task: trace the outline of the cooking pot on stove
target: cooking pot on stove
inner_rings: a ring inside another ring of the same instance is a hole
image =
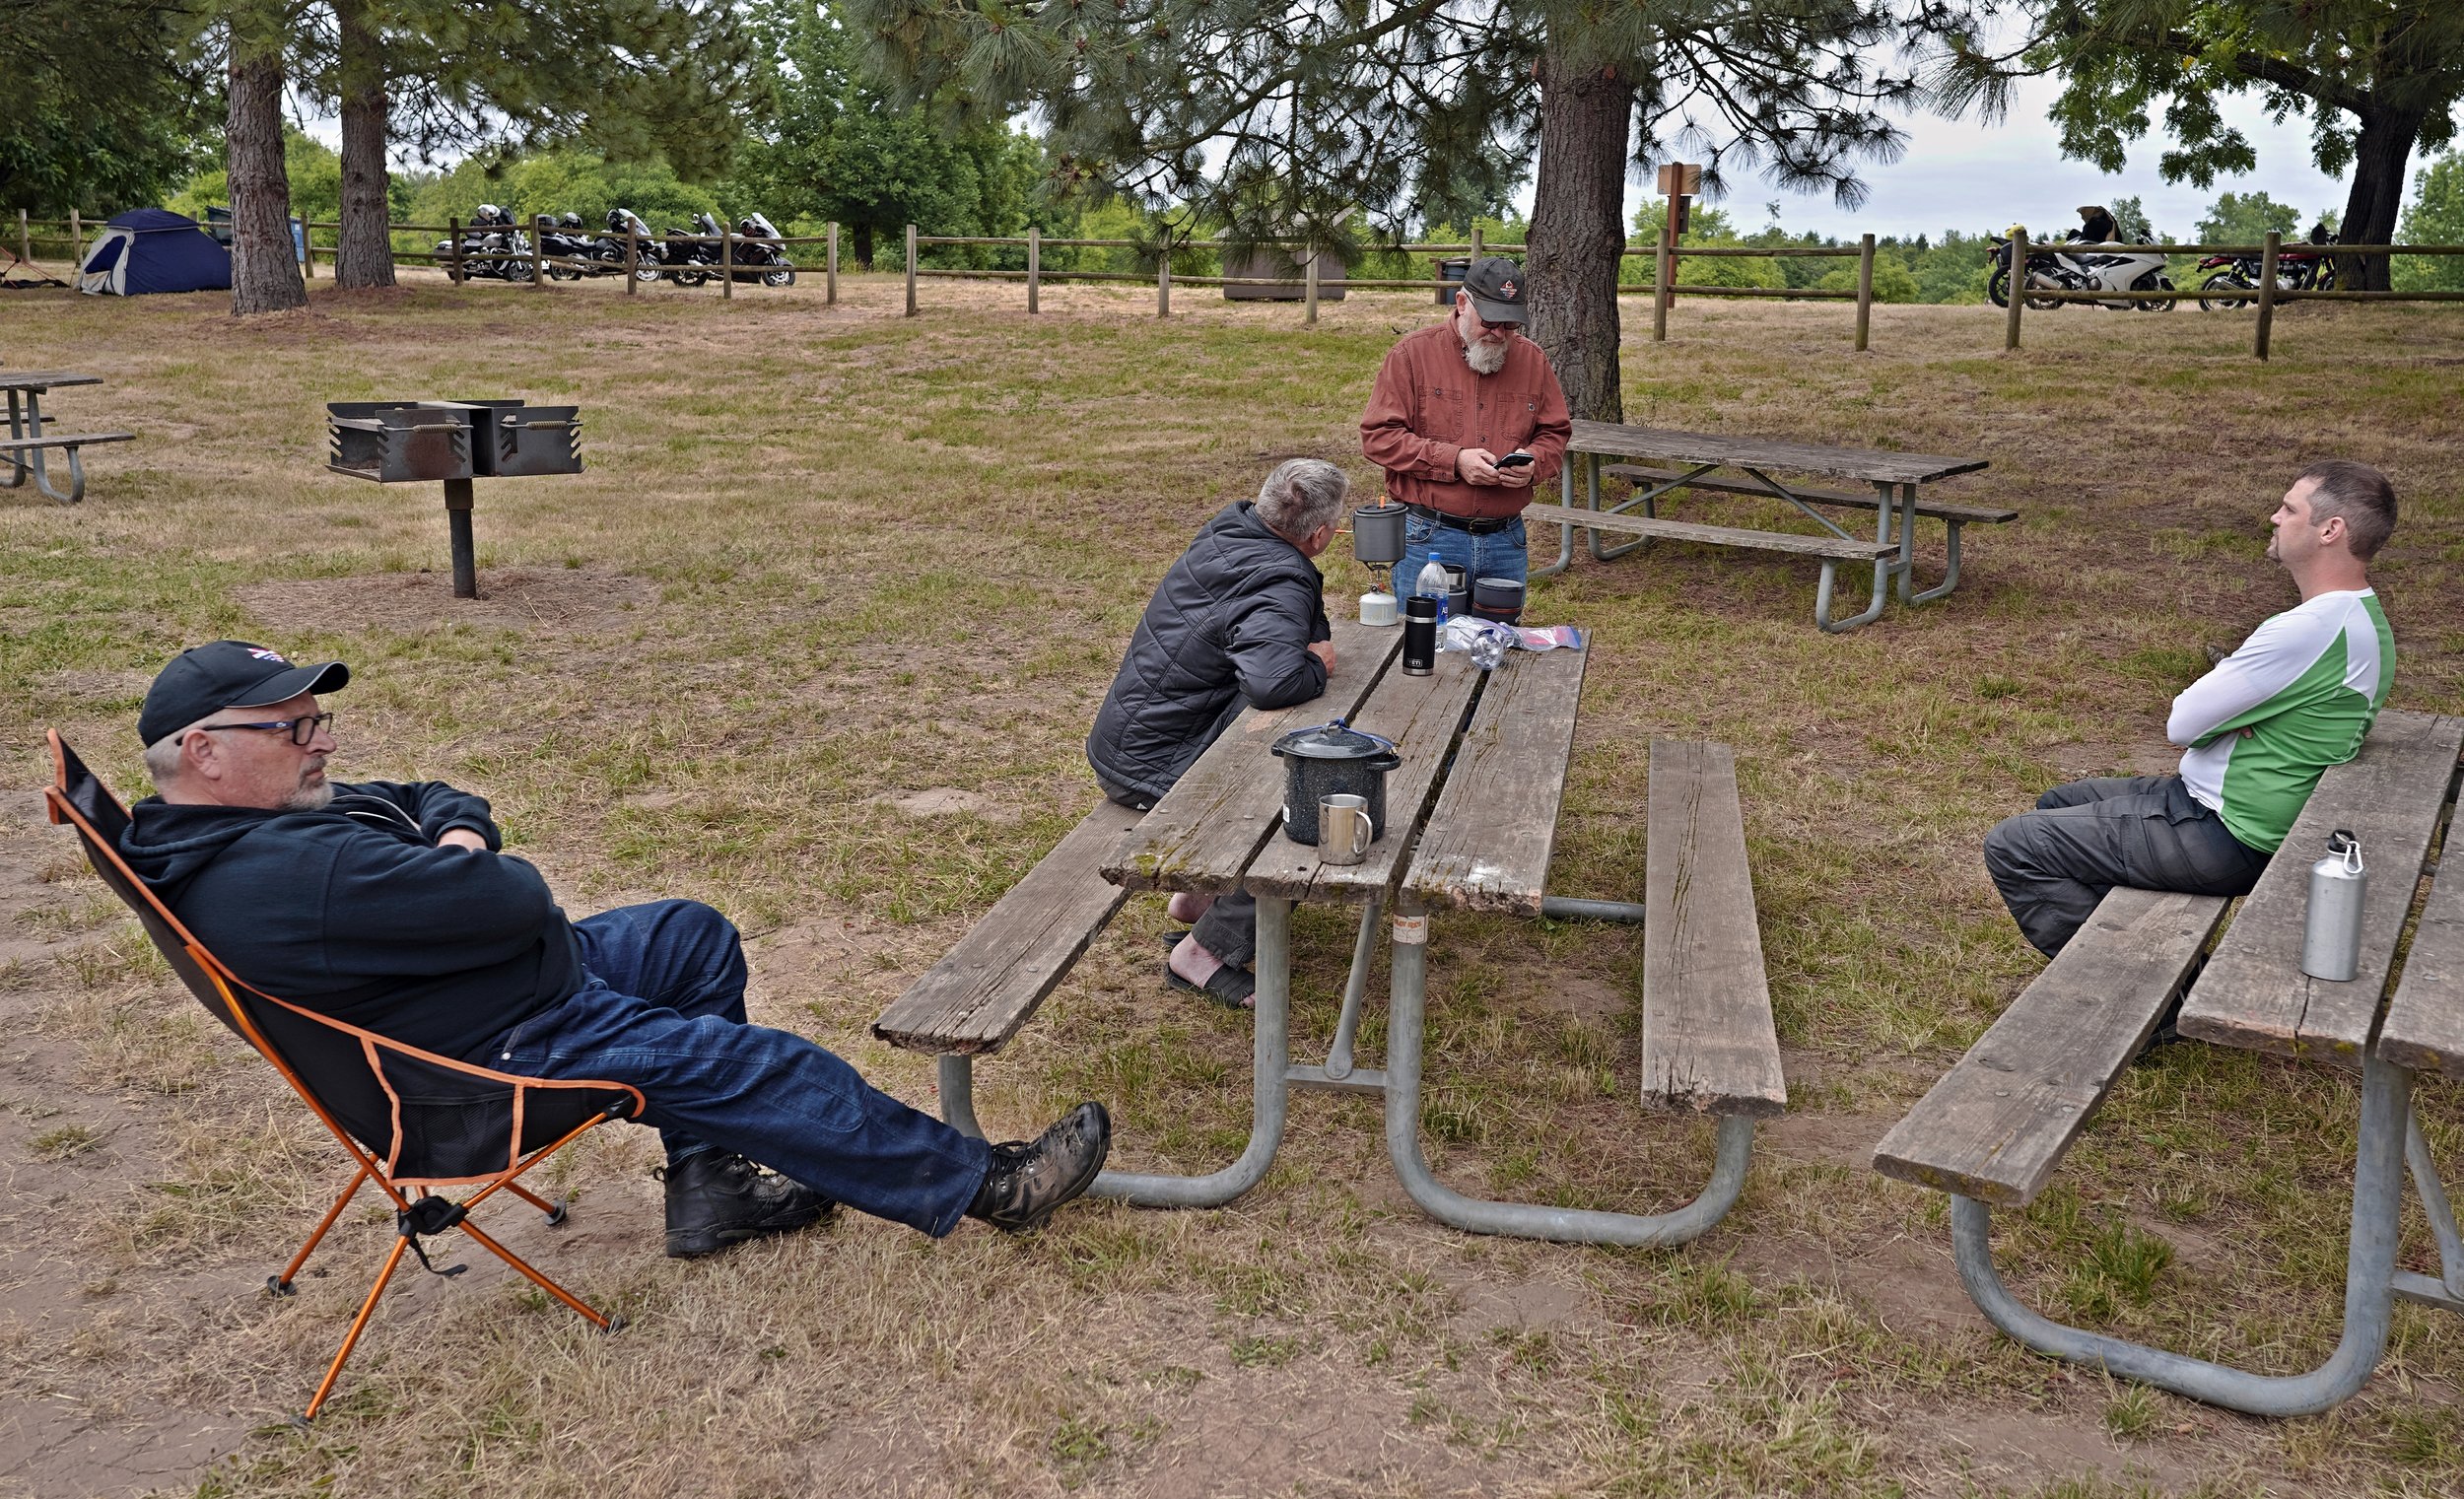
[[[1352,728],[1339,716],[1328,723],[1287,733],[1272,744],[1273,753],[1285,759],[1284,836],[1295,842],[1314,847],[1319,842],[1320,802],[1327,796],[1345,792],[1365,798],[1374,841],[1386,832],[1385,774],[1401,765],[1396,743],[1381,736]]]

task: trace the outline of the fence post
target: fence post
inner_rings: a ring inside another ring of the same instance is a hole
[[[18,215],[20,223],[21,246],[21,258],[29,263],[33,261],[29,216],[28,210],[21,209]]]
[[[917,315],[917,274],[918,262],[917,228],[912,223],[906,226],[906,293],[905,315],[912,316]]]
[[[733,282],[732,224],[721,223],[721,263],[722,300],[731,300]]]
[[[837,289],[839,262],[839,224],[832,220],[827,227],[826,261],[826,306],[835,306],[837,299]]]
[[[1675,272],[1675,259],[1671,250],[1671,234],[1665,223],[1659,242],[1655,248],[1655,260],[1653,341],[1666,341],[1670,307],[1673,298],[1670,288]]]
[[[81,270],[84,250],[81,221],[79,211],[72,208],[69,215],[72,265]]]
[[[2268,231],[2263,241],[2257,304],[2257,319],[2253,355],[2262,362],[2269,359],[2273,316],[2278,287],[2278,269],[2281,236],[2280,232]]]
[[[1317,246],[1313,243],[1304,247],[1308,257],[1305,278],[1305,324],[1315,326],[1319,319],[1321,286]]]
[[[1170,317],[1170,257],[1172,242],[1168,229],[1165,233],[1158,264],[1157,303],[1157,316],[1164,319]]]
[[[638,276],[640,248],[638,230],[629,222],[626,230],[625,274],[625,293],[630,296],[637,294],[639,281]]]
[[[1031,316],[1040,313],[1040,227],[1030,226],[1027,232],[1027,311]]]
[[[2024,305],[2028,255],[2027,238],[2024,229],[2014,229],[2008,247],[2011,264],[2006,279],[2006,351],[2020,348],[2021,310]]]
[[[304,213],[301,217],[301,244],[304,269],[304,279],[313,279],[315,272],[314,246],[312,234],[313,224]]]
[[[462,248],[462,236],[458,216],[448,216],[448,257],[447,270],[449,281],[456,286],[464,284],[464,274]]]
[[[1475,264],[1483,255],[1482,232],[1475,222],[1470,233],[1470,251],[1471,263]]]
[[[1869,347],[1870,316],[1873,299],[1873,281],[1876,245],[1874,234],[1868,233],[1861,237],[1857,297],[1855,350],[1865,353]]]
[[[544,243],[545,228],[549,220],[545,214],[534,214],[531,221],[531,240],[530,258],[531,266],[530,283],[534,290],[544,286],[545,254]]]

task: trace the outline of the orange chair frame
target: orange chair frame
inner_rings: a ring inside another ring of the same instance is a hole
[[[72,826],[91,860],[125,902],[131,889],[145,902],[138,915],[159,920],[181,944],[176,954],[148,921],[149,934],[170,958],[186,957],[213,988],[196,996],[231,1024],[269,1062],[357,1164],[354,1174],[285,1269],[267,1278],[268,1292],[293,1295],[292,1282],[362,1186],[373,1181],[397,1211],[398,1237],[300,1421],[312,1421],[328,1399],[380,1298],[421,1230],[412,1225],[418,1210],[406,1189],[429,1201],[431,1188],[477,1185],[448,1216],[448,1222],[605,1333],[624,1327],[622,1315],[602,1315],[462,1216],[498,1192],[507,1192],[544,1212],[551,1226],[565,1222],[567,1203],[546,1201],[515,1179],[602,1124],[639,1115],[646,1102],[637,1088],[615,1082],[538,1079],[504,1073],[413,1048],[267,993],[241,981],[177,920],[68,797],[73,754],[55,728],[46,732],[54,763],[56,784],[44,792],[50,822]],[[256,1024],[238,996],[242,992],[315,1024],[357,1039],[381,1086],[392,1095],[376,1054],[391,1053],[506,1087],[514,1093],[507,1169],[475,1177],[420,1178],[393,1175],[401,1144],[398,1096],[394,1149],[381,1161],[339,1123]],[[523,1102],[530,1092],[554,1089],[602,1090],[625,1095],[548,1145],[523,1154],[519,1150]],[[95,785],[125,814],[127,808],[97,776]]]

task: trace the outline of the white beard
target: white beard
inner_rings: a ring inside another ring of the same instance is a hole
[[[1502,369],[1510,349],[1510,342],[1490,344],[1475,338],[1463,343],[1463,352],[1468,365],[1475,374],[1483,375],[1494,375]]]
[[[285,799],[281,810],[293,812],[304,812],[321,810],[331,802],[335,794],[333,784],[321,780],[315,786],[301,788]]]

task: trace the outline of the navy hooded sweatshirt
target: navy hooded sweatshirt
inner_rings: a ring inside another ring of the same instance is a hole
[[[573,994],[585,982],[577,938],[539,872],[527,861],[499,853],[500,838],[485,800],[441,783],[371,783],[338,785],[327,809],[297,812],[139,801],[120,846],[124,859],[203,944],[247,984],[280,998],[417,1048],[465,1058],[512,1026]],[[464,827],[485,838],[489,852],[436,846],[437,837]]]

